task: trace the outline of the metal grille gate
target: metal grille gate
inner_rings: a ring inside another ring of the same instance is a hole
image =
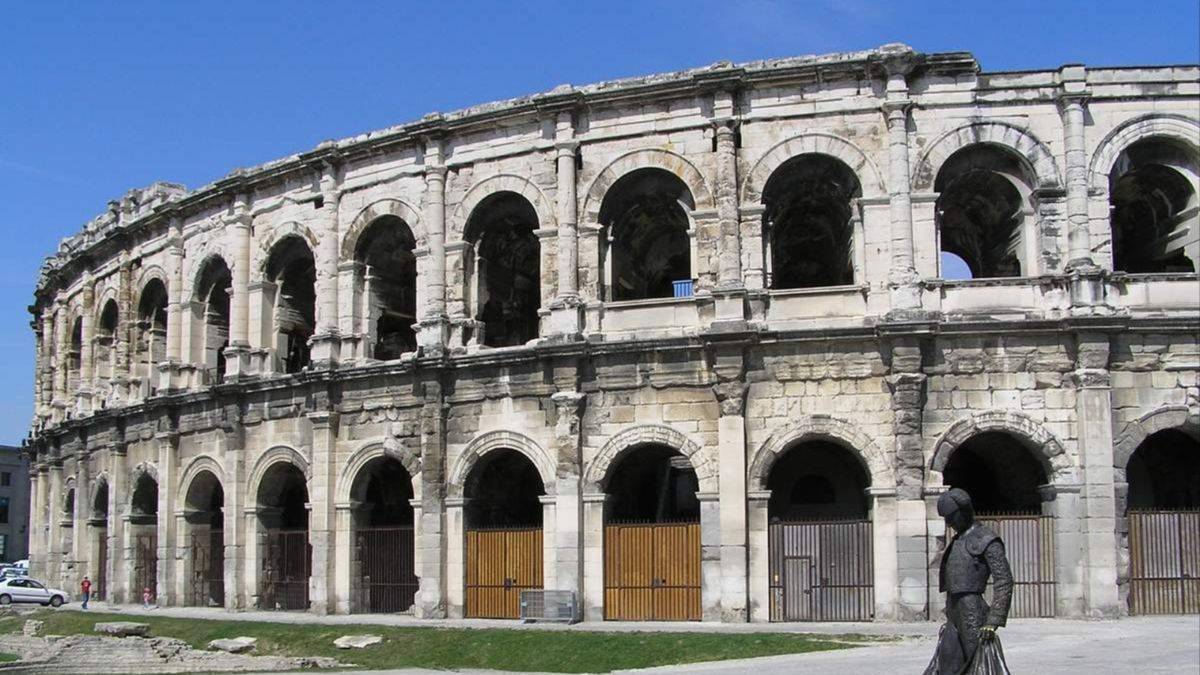
[[[157,596],[157,533],[152,534],[139,534],[135,536],[134,583],[134,592],[129,595],[140,599],[144,589],[149,589],[152,596]]]
[[[773,523],[769,525],[770,620],[775,621],[868,621],[874,619],[874,597],[872,523],[868,520],[844,520],[840,521],[810,521]]]
[[[468,618],[494,618],[515,619],[520,617],[520,591],[543,588],[543,530],[538,528],[466,530],[466,546],[465,613]]]
[[[200,607],[211,606],[224,606],[224,542],[222,530],[208,530],[192,533],[190,551],[193,568],[191,595],[191,605]]]
[[[701,539],[699,523],[673,523],[669,524],[617,524],[605,526],[604,547],[605,580],[604,617],[609,620],[701,620]]]
[[[1131,566],[1129,605],[1131,614],[1177,614],[1200,613],[1200,511],[1135,511],[1129,513],[1130,534],[1129,539]]]
[[[411,609],[418,586],[418,579],[415,573],[414,555],[415,551],[413,526],[361,528],[356,531],[358,565],[358,600],[356,609],[362,611],[394,613]]]
[[[977,519],[990,528],[1002,539],[1013,574],[1014,584],[1010,618],[1046,618],[1055,616],[1055,566],[1053,517],[1039,514],[980,514]],[[992,595],[992,585],[990,581],[984,597],[990,602]]]
[[[269,529],[264,533],[265,545],[260,572],[259,605],[260,609],[305,610],[309,607],[309,578],[311,574],[311,547],[308,542],[308,529],[292,530]]]

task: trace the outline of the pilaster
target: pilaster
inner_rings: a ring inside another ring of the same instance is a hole
[[[226,222],[233,257],[231,274],[232,280],[232,293],[230,309],[230,328],[229,345],[226,349],[226,378],[233,381],[245,375],[248,367],[248,353],[250,346],[249,308],[251,240],[251,222],[247,195],[243,194],[237,197],[234,203],[231,216]]]
[[[335,517],[333,497],[334,483],[336,479],[336,445],[339,428],[339,414],[332,412],[322,411],[307,414],[312,427],[312,451],[311,474],[309,489],[309,541],[312,548],[310,586],[310,612],[317,614],[328,614],[334,611],[336,604],[333,594],[335,581],[334,575]]]
[[[437,137],[430,137],[425,139],[425,184],[423,217],[428,248],[427,265],[420,279],[426,290],[426,304],[420,310],[417,334],[418,346],[424,352],[441,353],[445,348],[450,335],[446,307],[447,266],[445,240],[446,217],[445,206],[445,188],[447,169],[445,165],[443,140]]]
[[[925,403],[927,376],[923,373],[921,339],[914,336],[895,337],[890,346],[891,372],[886,378],[891,394],[895,456],[895,492],[890,506],[895,512],[895,552],[898,602],[895,606],[896,619],[904,621],[928,618],[929,607],[928,570],[929,559],[927,517],[924,486],[923,413]]]
[[[426,399],[421,411],[420,432],[421,469],[420,476],[420,507],[414,515],[420,518],[417,529],[416,556],[416,572],[419,579],[419,585],[414,604],[414,616],[418,618],[446,618],[448,597],[447,579],[455,578],[450,568],[450,551],[455,551],[459,561],[458,578],[461,584],[462,515],[461,507],[457,514],[457,535],[450,530],[450,515],[446,509],[443,470],[445,451],[445,412],[442,404],[441,389],[436,381],[425,382]]]
[[[339,213],[341,194],[339,188],[338,166],[331,162],[323,162],[319,181],[321,218],[324,222],[317,252],[315,332],[311,339],[312,366],[317,369],[328,369],[336,366],[339,356],[340,341],[338,328],[339,308],[338,270],[340,247],[340,230]]]
[[[170,606],[181,604],[173,583],[178,560],[176,540],[177,526],[175,515],[177,484],[178,452],[179,434],[172,430],[156,434],[158,449],[157,467],[158,471],[158,516],[156,520],[158,565],[157,563],[156,596],[160,606]]]
[[[919,311],[921,299],[918,284],[920,278],[915,268],[908,129],[912,104],[909,94],[907,77],[915,65],[911,51],[892,56],[884,61],[886,80],[885,100],[881,107],[886,122],[888,145],[888,187],[891,221],[891,264],[889,272],[890,303],[893,314]]]
[[[548,588],[573,592],[582,608],[583,578],[583,513],[581,507],[581,480],[582,454],[581,417],[587,395],[573,391],[563,391],[552,395],[556,413],[554,436],[557,466],[553,513],[554,517],[552,539],[548,528],[544,534],[554,551],[554,584]]]

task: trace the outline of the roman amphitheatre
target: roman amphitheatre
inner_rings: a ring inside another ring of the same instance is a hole
[[[1017,573],[1014,616],[1098,617],[1200,611],[1199,549],[1177,543],[1200,525],[1200,279],[1198,66],[1062,67],[1033,72],[987,72],[970,53],[925,54],[897,44],[874,50],[711,67],[581,86],[426,117],[242,170],[193,191],[166,181],[126,192],[44,262],[31,308],[37,351],[35,413],[27,446],[33,475],[32,562],[51,583],[74,589],[86,573],[110,602],[137,602],[148,587],[162,604],[338,614],[411,612],[417,618],[518,618],[524,591],[549,590],[577,620],[924,621],[941,615],[936,563],[947,532],[932,504],[948,486],[964,486],[1006,542]]]

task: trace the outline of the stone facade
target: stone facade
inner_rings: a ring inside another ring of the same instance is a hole
[[[1188,66],[987,73],[966,53],[926,55],[891,44],[868,52],[729,65],[554,91],[448,114],[343,140],[229,176],[192,192],[165,182],[127,193],[46,261],[32,307],[37,343],[36,413],[27,450],[32,460],[31,558],[53,583],[71,587],[106,560],[107,593],[118,602],[136,599],[138,542],[153,533],[159,602],[187,605],[194,564],[188,547],[199,507],[187,498],[200,476],[216,477],[222,489],[224,605],[232,610],[260,605],[264,502],[285,465],[302,475],[312,556],[308,593],[312,612],[356,612],[352,527],[361,501],[355,481],[372,460],[396,458],[411,478],[418,617],[464,615],[464,532],[472,472],[492,453],[519,452],[541,479],[545,587],[577,592],[587,620],[604,616],[603,527],[608,483],[616,467],[653,443],[686,456],[699,489],[704,619],[757,622],[768,618],[767,529],[772,468],[800,443],[827,440],[849,452],[868,475],[876,618],[914,620],[937,616],[936,562],[944,531],[934,505],[955,450],[980,434],[1004,434],[1026,448],[1044,475],[1042,511],[1053,517],[1059,616],[1119,615],[1127,570],[1124,464],[1144,439],[1161,428],[1200,433],[1197,176],[1200,68]],[[682,223],[690,288],[673,297],[620,298],[617,286],[658,262],[621,249],[610,206],[635,177],[655,176],[631,190],[635,202],[655,184]],[[830,200],[829,183],[845,191],[845,277],[781,289],[790,265],[777,209],[780,184]],[[1162,247],[1135,260],[1175,260],[1164,268],[1133,269],[1111,212],[1121,176],[1148,163],[1177,172]],[[949,199],[972,186],[996,198],[1006,231],[999,245],[960,224],[993,217]],[[384,267],[365,261],[382,222],[401,223],[404,253]],[[944,280],[942,251],[964,256],[978,279]],[[415,272],[411,288],[382,301],[389,273]],[[59,512],[73,490],[73,537],[65,536]],[[496,286],[533,265],[533,286]],[[385,326],[404,347],[382,360]],[[141,485],[152,485],[151,506],[137,502]],[[823,174],[794,169],[815,156]]]

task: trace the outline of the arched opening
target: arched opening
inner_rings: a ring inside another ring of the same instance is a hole
[[[464,481],[466,544],[466,616],[481,618],[518,618],[520,591],[543,588],[543,509],[540,498],[545,494],[545,488],[537,468],[525,455],[514,449],[497,449],[489,452],[479,459]]]
[[[657,168],[645,168],[630,172],[616,181],[604,195],[599,214],[599,220],[605,231],[602,267],[605,271],[605,299],[618,301],[691,296],[693,278],[689,215],[695,208],[694,198],[685,183],[671,172]]]
[[[71,328],[67,367],[68,371],[67,384],[69,392],[73,393],[78,391],[81,385],[82,343],[82,317],[77,317],[72,321]]]
[[[962,488],[971,496],[977,519],[997,533],[1004,542],[1014,577],[1011,617],[1052,617],[1055,612],[1055,576],[1054,527],[1049,503],[1043,499],[1041,488],[1048,483],[1047,466],[1025,442],[1006,432],[989,430],[972,436],[954,450],[943,470],[943,483],[948,487]],[[947,542],[954,533],[947,532]]]
[[[353,594],[352,611],[385,613],[403,612],[412,608],[418,585],[415,567],[414,519],[412,477],[402,464],[394,458],[385,456],[374,459],[360,470],[352,485],[353,523],[356,555],[352,565]]]
[[[205,470],[198,473],[192,480],[185,497],[184,520],[190,555],[186,561],[189,584],[187,600],[191,606],[225,606],[224,579],[224,495],[221,481],[210,471]]]
[[[498,347],[522,345],[538,336],[540,299],[540,245],[535,231],[539,225],[536,211],[527,199],[513,192],[499,192],[486,198],[475,207],[466,225],[463,238],[472,246],[463,267],[467,272],[467,296],[477,322],[482,322],[482,339],[474,338],[487,346]]]
[[[1131,614],[1165,614],[1200,613],[1200,509],[1200,440],[1178,429],[1167,429],[1152,434],[1141,443],[1131,456],[1126,467],[1128,540],[1130,565],[1128,602]]]
[[[167,320],[167,305],[168,299],[166,286],[160,279],[151,279],[143,288],[138,305],[137,337],[136,342],[136,375],[143,384],[143,391],[151,393],[157,388],[155,380],[155,365],[166,360]]]
[[[416,245],[415,239],[408,225],[399,217],[387,215],[376,219],[363,232],[356,247],[355,260],[359,265],[359,282],[369,347],[369,356],[381,360],[398,359],[403,353],[416,351],[416,298],[417,270],[414,252]]]
[[[193,308],[193,320],[201,331],[198,351],[193,358],[204,368],[209,382],[219,382],[224,376],[226,368],[225,351],[230,339],[230,297],[232,286],[231,271],[221,257],[212,257],[206,261],[198,278]]]
[[[1031,245],[1023,231],[1034,218],[1030,197],[1033,181],[1022,160],[1011,151],[996,145],[980,143],[968,146],[950,155],[939,171],[934,185],[938,195],[935,216],[942,252],[954,254],[966,264],[972,278],[1014,277],[1033,273],[1033,258],[1025,249]]]
[[[303,239],[297,236],[288,236],[276,243],[272,249],[265,270],[265,281],[269,286],[273,320],[270,329],[274,331],[270,342],[274,347],[279,363],[285,373],[297,373],[309,365],[311,358],[309,341],[315,331],[315,261],[312,252]]]
[[[613,469],[606,483],[604,552],[605,570],[604,617],[611,620],[699,620],[701,616],[701,550],[699,485],[697,476],[688,458],[671,446],[652,444],[641,445],[626,451]]]
[[[766,483],[769,490],[768,517],[770,616],[773,621],[865,621],[874,618],[874,592],[871,505],[867,492],[871,477],[857,456],[839,443],[827,440],[811,440],[798,443],[787,449],[771,468]]]
[[[134,545],[133,587],[131,595],[136,596],[145,593],[148,589],[152,596],[157,597],[159,590],[157,585],[158,555],[157,523],[158,519],[158,482],[149,472],[140,472],[134,482],[128,523]]]
[[[94,356],[96,365],[95,372],[99,378],[111,380],[115,377],[117,370],[117,358],[116,347],[119,315],[117,304],[114,299],[109,299],[104,304],[97,323]]]
[[[1195,272],[1200,250],[1200,210],[1197,203],[1196,185],[1198,177],[1197,161],[1187,150],[1167,140],[1150,138],[1134,143],[1119,156],[1109,176],[1114,269],[1131,273]]]
[[[103,601],[107,596],[108,562],[109,545],[108,540],[109,492],[107,481],[102,478],[97,481],[87,524],[89,533],[88,546],[88,561],[94,561],[89,572],[93,583],[92,590],[93,597]]]
[[[259,557],[260,563],[257,604],[260,609],[307,610],[309,605],[309,580],[311,573],[311,549],[308,536],[309,521],[307,481],[305,475],[296,465],[286,462],[276,462],[267,469],[260,482],[256,497],[258,523],[261,533],[259,540]]]
[[[844,285],[854,283],[853,259],[854,245],[854,200],[861,196],[861,185],[853,171],[838,159],[823,154],[805,154],[788,159],[772,173],[762,191],[764,242],[767,252],[769,288],[786,289]]]

